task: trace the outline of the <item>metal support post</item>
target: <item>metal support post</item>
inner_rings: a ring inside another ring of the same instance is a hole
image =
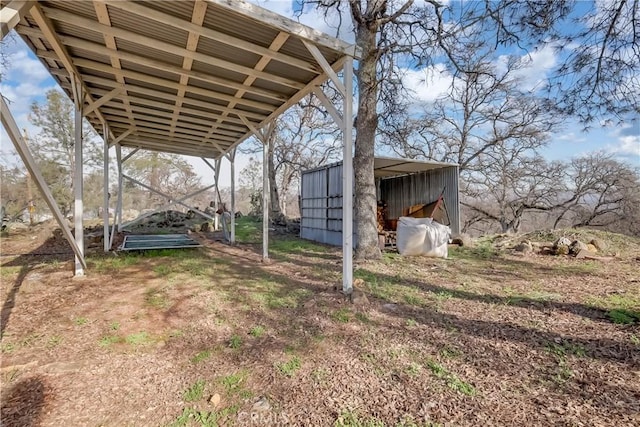
[[[103,148],[103,178],[104,182],[103,195],[103,242],[104,252],[108,252],[110,248],[109,212],[110,197],[109,192],[109,152],[108,129],[106,122],[103,126],[103,137],[104,141]]]
[[[78,247],[80,248],[81,256],[76,255],[75,264],[75,276],[84,276],[84,267],[81,258],[84,258],[83,202],[83,148],[82,109],[83,107],[82,86],[77,79],[74,83],[75,87],[74,96],[75,107],[74,116],[74,131],[75,135],[74,148],[75,155],[74,160],[73,190],[74,194],[74,216],[75,240]]]
[[[353,80],[353,60],[350,56],[344,64],[343,73],[344,84],[345,90],[343,102],[343,118],[342,122],[343,140],[343,172],[342,170],[343,198],[342,218],[343,226],[343,292],[346,294],[351,294],[353,290],[353,181],[354,177],[353,166],[352,143],[353,135],[352,130],[353,116],[353,94],[352,90]]]
[[[236,226],[235,219],[236,206],[235,205],[235,165],[236,149],[234,148],[229,154],[230,165],[231,185],[230,192],[231,190],[230,203],[231,215],[230,238],[230,243],[233,244],[235,243]]]
[[[270,195],[268,159],[269,141],[270,138],[263,138],[263,200],[262,204],[263,216],[263,260],[267,260],[269,258],[268,249],[269,213],[270,209]]]

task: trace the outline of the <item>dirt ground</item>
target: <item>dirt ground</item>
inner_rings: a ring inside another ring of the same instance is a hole
[[[258,243],[241,243],[232,247],[222,243],[214,233],[193,233],[203,249],[103,255],[97,247],[88,256],[89,269],[85,278],[72,278],[72,256],[65,242],[54,238],[43,241],[27,233],[2,237],[1,278],[2,282],[1,399],[2,426],[281,426],[491,426],[640,426],[640,243],[631,239],[613,260],[601,261],[498,251],[489,246],[450,249],[450,259],[405,258],[387,252],[381,261],[357,265],[355,302],[349,302],[333,288],[341,282],[340,250],[285,236],[273,237],[270,263],[261,262]]]

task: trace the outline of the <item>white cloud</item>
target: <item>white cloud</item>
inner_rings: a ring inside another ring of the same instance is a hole
[[[558,63],[557,53],[552,45],[546,45],[520,57],[521,67],[513,72],[513,75],[519,79],[522,90],[534,92],[543,88],[549,74]],[[509,60],[509,56],[504,55],[499,57],[496,63],[497,70],[503,73],[507,71],[507,63]]]
[[[447,93],[451,85],[453,77],[443,64],[437,64],[418,70],[406,70],[403,76],[403,82],[406,88],[414,94],[414,100],[419,103],[427,103],[435,101],[439,97]]]
[[[579,134],[575,132],[571,131],[569,132],[565,132],[556,134],[558,135],[553,138],[557,141],[567,142],[574,143],[581,143],[587,141],[587,139],[584,134]]]
[[[636,157],[636,166],[640,166],[640,136],[623,136],[619,138],[618,145],[614,148],[614,152],[622,155],[626,155]]]
[[[25,50],[20,50],[10,55],[9,66],[5,76],[6,80],[27,80],[36,84],[48,79],[50,75],[40,61],[30,56],[25,46]]]

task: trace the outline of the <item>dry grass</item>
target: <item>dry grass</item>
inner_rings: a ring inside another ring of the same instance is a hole
[[[202,237],[205,248],[194,252],[168,251],[122,257],[91,255],[89,276],[72,280],[69,258],[37,260],[31,257],[3,258],[2,425],[111,425],[294,425],[385,426],[486,425],[636,425],[640,423],[640,328],[636,320],[616,324],[611,312],[640,313],[639,242],[625,239],[624,255],[610,263],[538,256],[519,257],[484,246],[474,249],[452,249],[449,260],[407,258],[387,253],[382,261],[357,266],[359,288],[368,295],[368,304],[354,306],[333,290],[340,277],[340,253],[335,249],[275,235],[272,264],[260,263],[259,250],[250,244],[230,247]]]

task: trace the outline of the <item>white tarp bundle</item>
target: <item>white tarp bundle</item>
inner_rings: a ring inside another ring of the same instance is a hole
[[[401,255],[406,256],[414,256],[419,255],[423,256],[447,258],[448,254],[448,243],[451,232],[450,227],[438,223],[429,218],[400,217],[398,221],[396,240],[398,250]]]

